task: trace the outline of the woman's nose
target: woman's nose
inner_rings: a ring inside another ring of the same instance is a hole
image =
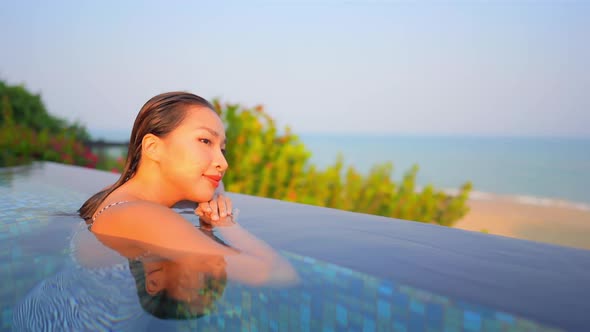
[[[224,172],[228,167],[229,166],[226,159],[224,155],[220,152],[216,160],[216,168],[222,172]]]

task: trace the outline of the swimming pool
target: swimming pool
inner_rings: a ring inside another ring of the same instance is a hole
[[[519,331],[590,330],[590,303],[590,251],[524,241],[448,228],[234,194],[231,199],[241,211],[239,223],[278,250],[295,268],[301,279],[299,284],[285,288],[262,287],[257,288],[229,282],[210,313],[200,318],[184,320],[161,320],[143,312],[136,298],[123,295],[129,293],[128,273],[123,272],[121,282],[108,289],[70,263],[70,237],[80,222],[74,212],[88,196],[116,179],[115,174],[52,163],[36,163],[27,166],[0,169],[0,281],[0,314],[2,330],[10,330],[13,325],[53,327],[65,321],[74,329],[101,330],[178,330],[321,331]],[[106,314],[110,305],[120,307],[116,316]]]

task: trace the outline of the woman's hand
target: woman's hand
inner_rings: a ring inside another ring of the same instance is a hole
[[[200,203],[195,210],[195,214],[199,216],[201,222],[209,225],[210,226],[228,226],[234,224],[231,199],[223,194],[217,194],[211,201],[204,203]]]

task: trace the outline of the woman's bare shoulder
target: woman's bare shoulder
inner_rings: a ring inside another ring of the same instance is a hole
[[[96,233],[115,236],[125,236],[142,230],[147,231],[155,227],[159,228],[165,225],[172,226],[179,223],[182,225],[189,222],[173,210],[165,206],[152,202],[140,200],[135,201],[126,201],[110,207],[97,216],[92,226],[92,231]]]

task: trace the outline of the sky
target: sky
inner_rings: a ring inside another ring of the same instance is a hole
[[[0,2],[0,79],[12,84],[22,84],[35,93],[40,93],[50,113],[85,125],[93,134],[108,131],[129,132],[137,112],[147,100],[158,93],[175,90],[189,91],[204,97],[247,106],[263,105],[281,127],[289,125],[295,133],[385,134],[590,137],[590,1],[244,1],[26,1]]]

